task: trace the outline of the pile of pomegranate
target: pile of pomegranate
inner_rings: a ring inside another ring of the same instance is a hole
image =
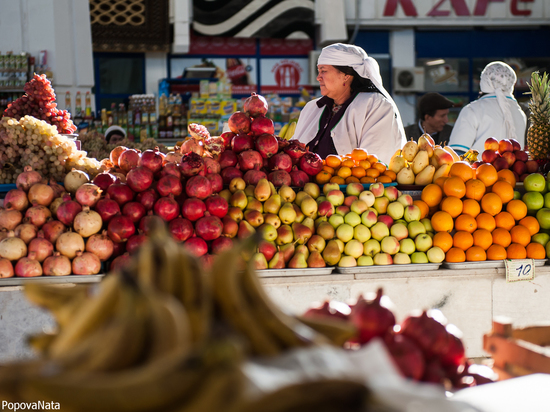
[[[314,304],[304,313],[304,317],[314,317],[328,318],[351,323],[356,327],[356,335],[351,341],[346,343],[347,348],[352,349],[366,344],[376,338],[383,341],[397,368],[404,377],[417,381],[437,384],[456,389],[494,382],[495,374],[489,367],[470,363],[466,358],[460,330],[454,324],[448,324],[440,310],[426,310],[408,315],[401,323],[397,324],[389,299],[380,288],[372,299],[366,299],[361,295],[353,306],[339,301],[328,301]]]

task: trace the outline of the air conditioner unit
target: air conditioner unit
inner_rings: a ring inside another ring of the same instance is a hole
[[[309,84],[314,86],[318,86],[319,84],[316,79],[318,74],[317,67],[317,63],[321,50],[313,50],[309,52]]]
[[[394,67],[393,70],[394,75],[393,82],[393,90],[396,92],[420,92],[424,91],[424,67]]]

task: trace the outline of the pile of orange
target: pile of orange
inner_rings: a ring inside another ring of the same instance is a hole
[[[348,184],[353,182],[370,184],[375,182],[390,183],[396,180],[396,173],[388,169],[384,163],[380,162],[375,154],[370,154],[364,149],[360,148],[356,148],[349,154],[344,156],[334,155],[328,155],[324,161],[323,170],[316,175],[315,179],[318,184],[324,184],[329,182],[340,184]]]
[[[448,176],[440,178],[435,182],[426,186],[422,191],[421,200],[429,208],[432,226],[436,232],[433,241],[434,246],[439,246],[446,254],[446,262],[476,261],[531,258],[536,259],[546,259],[545,246],[531,241],[532,236],[538,232],[540,228],[537,218],[527,215],[527,207],[522,200],[514,198],[515,179],[513,173],[508,169],[497,171],[492,164],[482,164],[476,169],[471,168],[466,162],[456,162],[451,166]]]

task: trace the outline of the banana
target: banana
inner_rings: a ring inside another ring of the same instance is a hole
[[[329,318],[325,319],[297,316],[297,319],[306,325],[330,339],[330,340],[334,345],[341,346],[350,339],[356,335],[356,329],[351,323],[344,320],[334,320]]]
[[[285,135],[285,139],[288,140],[292,139],[292,138],[294,135],[297,123],[296,121],[292,121]]]
[[[136,261],[137,261],[136,267],[136,271],[138,282],[145,288],[156,288],[155,278],[155,274],[157,270],[154,263],[154,246],[150,238],[147,242],[145,242],[140,246]]]
[[[44,355],[46,354],[52,342],[56,339],[57,335],[56,333],[41,333],[32,335],[27,338],[27,343],[32,349],[41,354]]]
[[[73,287],[67,287],[59,285],[51,285],[35,283],[26,283],[24,290],[25,295],[30,301],[39,306],[54,312],[60,308],[64,307],[66,304],[75,300],[83,300],[88,296],[90,287],[87,285],[76,285]]]
[[[281,139],[285,139],[285,135],[289,127],[289,123],[286,123],[281,129],[279,132],[279,136]]]

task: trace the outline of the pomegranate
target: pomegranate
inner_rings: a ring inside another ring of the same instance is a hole
[[[117,181],[117,177],[111,173],[105,172],[104,172],[95,176],[95,177],[92,181],[92,183],[98,187],[103,191],[106,191],[109,187],[109,186],[113,184]]]
[[[51,217],[51,211],[47,207],[40,205],[35,205],[28,209],[25,214],[25,217],[29,219],[30,223],[34,225],[38,228],[41,228]],[[9,211],[5,213],[13,212],[14,211]]]
[[[424,356],[420,348],[409,338],[401,334],[390,334],[385,340],[386,346],[398,368],[405,377],[420,381],[424,373],[425,367],[425,361]]]
[[[135,228],[134,223],[131,218],[127,216],[120,215],[118,216],[114,216],[109,222],[107,229],[108,235],[113,242],[116,243],[126,242],[128,238],[135,234]]]
[[[71,261],[67,257],[60,254],[60,252],[54,252],[53,256],[46,258],[43,263],[43,274],[47,276],[66,276],[72,274],[72,268]]]
[[[169,222],[168,228],[173,238],[178,241],[183,242],[190,238],[193,234],[193,224],[187,219],[180,216],[176,218]]]
[[[126,175],[118,172],[112,172],[112,173],[116,178],[117,180],[114,182],[117,183],[126,183]]]
[[[233,167],[237,165],[238,163],[238,159],[237,155],[234,151],[230,150],[226,150],[219,156],[218,160],[221,169],[224,169],[228,167]]]
[[[278,152],[279,148],[279,144],[277,138],[271,133],[265,133],[261,134],[255,141],[255,146],[256,150],[260,153],[263,158],[270,158]]]
[[[351,320],[358,330],[358,341],[363,344],[368,342],[375,337],[383,337],[392,331],[395,324],[395,318],[391,310],[381,303],[383,292],[382,288],[378,288],[375,299],[368,301],[361,296],[354,306],[350,316]]]
[[[206,177],[210,183],[212,193],[218,193],[222,191],[223,189],[223,180],[220,174],[216,174],[212,173],[211,174],[207,174]]]
[[[204,146],[207,153],[212,155],[213,156],[219,156],[224,150],[225,152],[225,143],[223,139],[221,137],[217,136],[211,136],[204,141]]]
[[[123,152],[128,149],[127,147],[123,146],[118,146],[111,150],[109,157],[110,161],[116,166],[118,166],[118,161],[121,154]]]
[[[28,254],[35,253],[35,259],[39,262],[43,262],[47,257],[52,256],[54,251],[54,247],[52,243],[44,238],[44,233],[40,231],[38,234],[38,236],[31,241],[28,246]]]
[[[182,176],[187,177],[191,177],[196,175],[200,173],[204,168],[204,162],[201,156],[197,154],[192,152],[184,155],[180,164],[179,163],[179,168]]]
[[[202,238],[198,237],[192,237],[187,240],[186,240],[184,244],[187,250],[192,254],[197,257],[203,256],[204,255],[208,252],[208,248],[207,244]]]
[[[148,189],[148,190],[138,193],[137,198],[136,196],[136,201],[140,202],[145,208],[147,212],[148,211],[153,209],[154,204],[159,198],[160,197],[156,190],[152,189]]]
[[[126,184],[135,192],[141,192],[147,190],[152,184],[154,180],[154,174],[151,170],[146,167],[142,166],[138,166],[133,168],[128,172],[126,177],[127,179]]]
[[[138,166],[140,158],[140,151],[133,149],[125,149],[120,155],[118,159],[118,165],[122,172],[126,174],[132,169]]]
[[[54,199],[54,192],[52,188],[46,184],[38,183],[33,185],[29,188],[28,195],[28,199],[31,204],[37,204],[42,205],[47,207],[51,204]]]
[[[206,254],[202,256],[201,256],[199,260],[201,265],[207,270],[210,270],[213,265],[214,261],[214,256],[210,254]]]
[[[1,229],[3,230],[0,230],[0,241],[8,237],[9,231],[5,229]]]
[[[110,267],[110,271],[118,271],[120,270],[129,264],[132,260],[128,252],[125,253],[117,257],[111,262]]]
[[[28,245],[31,240],[37,237],[38,230],[35,226],[29,223],[25,223],[27,219],[24,219],[22,223],[15,228],[14,232],[16,237],[21,239]]]
[[[159,178],[170,175],[177,177],[179,179],[181,179],[181,173],[177,164],[175,163],[166,163],[162,169],[161,170],[159,176]]]
[[[36,259],[36,254],[33,252],[26,257],[19,259],[15,267],[15,275],[19,277],[34,277],[41,276],[43,273],[41,264]]]
[[[168,222],[176,218],[180,213],[180,209],[178,204],[174,198],[171,195],[167,197],[162,197],[158,199],[153,208],[155,215],[161,217],[164,221]]]
[[[63,198],[64,201],[59,206],[56,213],[57,219],[62,223],[67,226],[71,227],[76,216],[76,215],[82,211],[82,206],[76,201],[71,199],[70,195],[66,194]]]
[[[426,362],[424,373],[420,381],[431,383],[439,384],[443,384],[446,378],[444,369],[440,363],[438,359],[431,359]]]
[[[204,216],[205,210],[206,212],[206,207],[205,203],[201,200],[197,198],[189,198],[184,201],[182,208],[182,216],[191,221],[195,221]]]
[[[98,256],[92,253],[79,251],[75,257],[72,262],[72,273],[75,275],[94,275],[99,273],[101,269],[101,262]]]
[[[290,156],[283,152],[281,152],[276,154],[269,159],[269,168],[273,171],[281,170],[290,173],[292,169],[293,163],[292,165],[292,160]]]
[[[23,214],[18,210],[13,209],[9,210],[1,209],[0,207],[0,229],[13,230],[21,223],[23,219]],[[29,210],[31,209],[26,209]]]
[[[197,154],[198,156],[202,156],[204,153],[204,146],[202,141],[197,140],[193,138],[187,138],[184,142],[180,148],[180,152],[184,155],[186,154],[193,153]]]
[[[55,218],[57,218],[57,212],[58,208],[64,201],[62,197],[57,197],[59,198],[54,199],[50,205],[49,210],[50,208],[50,211]]]
[[[208,211],[210,215],[215,216],[222,218],[227,215],[228,208],[229,206],[227,201],[222,197],[218,195],[214,195],[207,198],[205,201],[206,210]]]
[[[246,134],[238,134],[233,137],[231,144],[232,151],[237,154],[241,152],[246,150],[250,150],[254,148],[254,140],[253,136]]]
[[[291,186],[299,187],[301,188],[305,186],[305,184],[309,182],[310,180],[309,176],[304,171],[297,169],[296,169],[291,172],[290,173],[291,182]]]
[[[304,317],[311,318],[337,318],[343,320],[349,320],[352,311],[349,305],[346,304],[346,303],[333,300],[326,300],[323,302],[319,302],[312,304],[308,310],[303,314]]]
[[[113,255],[114,249],[114,242],[107,236],[107,231],[103,231],[102,233],[93,235],[87,240],[86,244],[85,251],[92,253],[99,257],[100,261],[105,261],[109,259]]]
[[[212,248],[212,254],[216,255],[224,252],[231,249],[233,246],[233,242],[231,238],[223,236],[221,236],[217,238],[212,242],[211,250]]]
[[[206,157],[204,158],[205,170],[207,174],[213,173],[218,174],[219,174],[221,170],[221,166],[219,162],[211,158]]]
[[[135,193],[127,184],[123,183],[115,183],[108,188],[107,193],[111,199],[118,203],[120,207],[121,206],[128,202],[133,200]]]
[[[69,231],[60,235],[57,240],[55,246],[56,250],[62,254],[70,259],[73,259],[78,251],[85,251],[85,243],[83,238],[79,234],[74,232]]]
[[[115,168],[115,165],[107,158],[100,160],[100,170],[102,170],[106,172],[108,172]]]
[[[170,151],[172,152],[168,152],[165,157],[163,163],[165,165],[171,163],[172,163],[176,164],[181,162],[182,154],[183,153],[178,153],[174,151]]]
[[[318,174],[322,170],[323,166],[323,162],[319,155],[315,153],[311,152],[306,152],[299,160],[299,168],[310,176],[314,176]]]
[[[17,210],[21,212],[28,208],[29,204],[26,192],[20,189],[12,189],[6,193],[4,200],[4,206],[7,211],[12,209]]]
[[[126,249],[129,254],[132,255],[137,252],[142,244],[148,240],[148,236],[142,233],[137,233],[139,234],[135,234],[129,238],[126,245]]]
[[[267,178],[267,176],[263,171],[257,170],[249,170],[244,174],[243,178],[247,185],[251,185],[256,186],[261,179]]]
[[[279,187],[284,185],[287,186],[291,186],[291,182],[292,182],[290,175],[286,171],[280,170],[279,170],[271,172],[268,176],[268,180],[273,183],[274,186]]]
[[[0,258],[7,259],[11,261],[16,261],[27,255],[27,246],[24,241],[16,237],[15,236],[14,231],[9,230],[7,237],[0,241]]]
[[[63,186],[59,184],[52,178],[50,178],[49,185],[52,189],[54,192],[54,198],[57,198],[64,195],[67,192]]]
[[[185,190],[188,197],[195,197],[200,199],[204,199],[212,194],[212,188],[210,182],[206,177],[200,176],[194,176],[187,181]]]
[[[231,131],[236,134],[243,133],[241,134],[246,134],[250,132],[251,124],[251,120],[249,116],[245,113],[240,111],[236,111],[229,117],[228,121],[228,125]]]
[[[165,157],[163,153],[159,151],[158,147],[156,147],[155,150],[146,150],[142,153],[140,158],[138,162],[138,166],[142,166],[145,167],[154,173],[156,173],[160,171],[163,165],[164,159]]]
[[[238,232],[238,227],[239,229],[238,223],[232,218],[228,216],[225,216],[222,220],[223,224],[223,228],[222,235],[226,237],[232,238],[236,236]]]
[[[239,166],[242,171],[253,170],[251,169],[258,170],[262,167],[263,163],[262,157],[261,157],[260,153],[254,150],[247,150],[242,152],[238,154],[239,162]]]
[[[421,349],[427,359],[442,355],[448,352],[449,337],[444,325],[429,315],[427,311],[424,311],[420,314],[416,313],[412,314],[403,320],[400,333],[412,339]]]
[[[8,259],[0,258],[0,278],[4,278],[13,277],[14,275],[14,269],[12,264]]]
[[[147,215],[143,217],[139,223],[139,230],[147,235],[148,235],[150,230],[153,225],[155,220],[159,220],[162,221],[162,220],[159,216],[153,215],[153,211],[149,211]],[[157,224],[159,223],[158,221]]]
[[[252,93],[250,97],[245,100],[243,106],[243,110],[251,117],[266,116],[268,109],[268,104],[266,100],[263,96]]]
[[[462,332],[454,325],[450,324],[446,326],[446,330],[448,334],[448,344],[445,352],[442,354],[440,359],[443,366],[453,366],[457,367],[463,363],[465,359],[465,349],[461,339]]]
[[[113,259],[124,254],[126,251],[126,242],[117,243],[113,242],[113,253],[111,257]]]
[[[199,219],[195,224],[195,235],[207,241],[211,241],[221,236],[223,228],[223,224],[220,218],[216,216],[206,216]]]
[[[240,170],[234,167],[227,167],[227,168],[221,170],[221,176],[224,184],[229,184],[233,179],[238,177],[242,178],[243,174]]]
[[[44,234],[44,238],[49,241],[53,244],[55,244],[59,236],[67,230],[63,223],[57,220],[50,220],[43,225],[41,229]]]
[[[67,173],[64,179],[64,184],[65,190],[74,195],[79,187],[83,184],[89,182],[90,180],[88,176],[85,172],[72,168],[71,172]]]
[[[105,198],[99,200],[95,208],[96,212],[100,215],[101,218],[104,223],[108,223],[111,219],[113,217],[121,214],[121,210],[119,204],[107,195]]]
[[[16,181],[16,187],[24,192],[28,192],[31,186],[42,181],[42,177],[41,174],[33,170],[31,166],[25,166],[23,172],[17,176]]]
[[[231,132],[225,132],[221,134],[220,137],[223,141],[225,148],[227,149],[231,147],[231,141],[232,139],[235,135],[235,133]]]
[[[124,205],[122,210],[122,214],[131,218],[134,223],[138,223],[146,214],[147,212],[145,208],[142,203],[136,202],[129,202]]]
[[[73,225],[74,230],[84,238],[88,238],[90,236],[99,232],[103,226],[103,222],[100,214],[86,206],[85,206],[81,212],[76,215],[74,220]]]
[[[101,197],[102,190],[96,185],[91,183],[86,183],[78,188],[75,194],[75,200],[83,206],[87,206],[91,207],[95,206]]]
[[[295,160],[296,161],[302,157],[307,151],[306,145],[302,143],[297,140],[291,140],[287,147],[283,151],[290,156],[294,163]]]
[[[160,196],[163,197],[170,195],[177,196],[181,194],[183,190],[182,184],[179,178],[169,175],[161,178],[157,183],[156,189]]]
[[[272,120],[264,116],[257,116],[251,123],[251,131],[255,136],[259,136],[263,134],[274,135],[274,124]],[[276,139],[273,135],[274,140],[276,141]],[[274,153],[278,152],[276,149]]]

